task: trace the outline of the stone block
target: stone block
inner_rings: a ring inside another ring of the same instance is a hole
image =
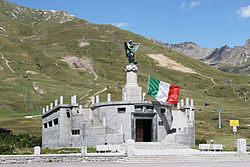
[[[41,150],[40,146],[35,146],[34,149],[34,155],[40,155],[41,151]]]
[[[131,139],[129,139],[126,141],[127,151],[127,156],[129,157],[134,156],[135,152],[135,141]]]
[[[246,139],[245,139],[239,138],[241,139],[237,139],[237,153],[246,153],[247,149],[246,148]]]

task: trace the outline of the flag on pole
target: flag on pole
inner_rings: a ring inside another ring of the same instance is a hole
[[[172,104],[177,104],[178,102],[178,97],[180,89],[180,86],[177,86],[167,83],[164,82],[154,78],[150,76],[149,75],[148,84],[148,94],[153,97],[158,101],[167,103]]]

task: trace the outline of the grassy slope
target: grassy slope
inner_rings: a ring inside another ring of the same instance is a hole
[[[248,113],[250,110],[250,106],[249,102],[245,102],[236,95],[233,90],[234,88],[227,85],[227,80],[233,80],[236,86],[250,90],[250,86],[249,77],[238,75],[220,72],[204,64],[175,52],[170,51],[153,43],[145,38],[127,31],[121,30],[109,25],[99,25],[91,24],[83,20],[76,20],[60,24],[45,22],[35,25],[23,24],[17,20],[10,19],[8,16],[0,12],[0,23],[6,28],[7,32],[0,32],[0,52],[3,53],[5,58],[10,61],[9,65],[14,69],[15,73],[10,72],[3,59],[0,59],[0,64],[4,69],[0,74],[0,126],[11,129],[18,133],[25,132],[40,135],[40,119],[29,120],[23,118],[24,115],[41,114],[41,108],[61,95],[64,95],[66,102],[69,102],[69,97],[75,93],[79,98],[89,93],[91,95],[108,86],[108,90],[101,95],[101,99],[106,99],[106,93],[111,92],[114,100],[120,100],[121,89],[125,83],[125,75],[124,70],[126,63],[123,46],[123,42],[131,39],[142,44],[137,54],[138,68],[139,68],[138,77],[139,84],[146,90],[146,87],[148,75],[152,75],[160,79],[170,83],[174,83],[182,87],[180,97],[189,97],[194,99],[196,104],[196,118],[197,138],[218,138],[218,142],[225,137],[227,140],[232,134],[229,125],[229,120],[235,118],[240,120],[241,125],[249,125],[250,117]],[[211,83],[211,79],[197,75],[184,73],[160,67],[151,59],[145,55],[151,53],[161,53],[183,65],[194,69],[204,76],[213,77],[218,86]],[[93,74],[86,72],[82,72],[70,69],[67,64],[58,60],[65,55],[74,55],[78,57],[88,57],[92,59],[94,68],[98,75],[98,80],[95,81]],[[219,106],[223,106],[225,111],[222,115],[223,125],[223,129],[217,130],[217,113],[213,111]],[[243,126],[238,133],[243,137],[250,138],[249,127]],[[33,88],[33,82],[35,82],[47,92],[43,95],[38,94]],[[81,48],[78,45],[78,41],[84,36],[91,45]],[[36,75],[24,73],[28,70],[39,72]],[[85,104],[89,96],[81,99],[81,103]],[[116,81],[118,81],[118,91],[116,91]],[[34,35],[39,36],[39,40],[32,36]],[[107,81],[103,81],[106,73]],[[203,105],[206,103],[210,104],[207,106]],[[228,143],[224,139],[223,142]]]

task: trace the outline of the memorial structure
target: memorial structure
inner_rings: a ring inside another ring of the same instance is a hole
[[[89,108],[83,108],[81,104],[78,104],[75,94],[71,98],[71,103],[66,105],[63,101],[63,96],[61,96],[59,102],[57,100],[44,108],[43,107],[42,122],[42,147],[54,148],[67,147],[95,146],[98,145],[124,144],[128,140],[134,140],[135,144],[140,143],[157,143],[166,147],[172,148],[191,147],[193,146],[195,141],[194,136],[195,132],[194,115],[194,109],[195,109],[193,100],[186,99],[184,104],[184,99],[181,100],[176,109],[172,105],[164,103],[153,103],[144,99],[146,93],[143,93],[142,89],[137,82],[137,74],[138,70],[135,59],[135,52],[138,48],[139,44],[132,41],[124,42],[126,54],[128,60],[128,64],[126,67],[126,83],[122,91],[121,101],[113,101],[111,94],[107,94],[107,99],[102,101],[98,95],[92,98],[92,103]]]

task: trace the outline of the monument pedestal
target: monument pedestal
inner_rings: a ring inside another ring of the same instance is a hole
[[[122,101],[126,101],[141,102],[142,100],[142,89],[137,83],[137,66],[133,64],[128,64],[126,68],[126,84],[123,89],[122,92]]]

